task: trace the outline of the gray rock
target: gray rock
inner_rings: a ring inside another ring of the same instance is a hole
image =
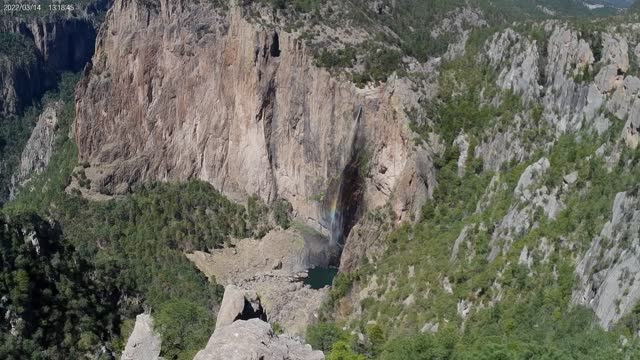
[[[454,142],[454,146],[457,146],[459,150],[459,157],[457,162],[458,170],[458,176],[460,177],[464,176],[466,163],[467,161],[469,150],[470,145],[468,136],[463,132],[456,137]]]
[[[604,328],[609,328],[618,320],[633,310],[640,299],[640,259],[637,255],[640,251],[640,202],[636,194],[629,192],[617,193],[613,206],[611,220],[604,225],[600,235],[593,240],[589,249],[582,257],[576,267],[576,272],[580,279],[578,288],[573,293],[573,302],[592,308]]]
[[[153,328],[153,320],[151,316],[147,314],[141,314],[136,317],[135,325],[132,333],[129,337],[121,358],[123,360],[158,360],[161,349],[161,340],[160,335],[155,332]]]
[[[533,185],[541,179],[544,174],[550,167],[550,161],[544,157],[532,164],[525,169],[520,178],[514,191],[514,196],[515,196],[524,200],[529,200],[532,196],[530,189]]]
[[[325,247],[321,243],[327,241],[309,229],[300,232],[294,228],[286,230],[273,230],[260,240],[252,238],[233,240],[234,247],[215,249],[210,253],[197,252],[186,256],[208,277],[225,286],[225,293],[219,315],[219,323],[228,324],[235,320],[246,308],[255,313],[262,308],[271,321],[277,322],[287,334],[303,336],[308,326],[315,321],[315,317],[330,288],[313,289],[302,283],[301,278],[307,276],[306,269],[313,266],[328,266],[327,254],[320,254]],[[274,261],[281,264],[280,268],[274,270]],[[246,313],[239,318],[248,318]]]
[[[531,164],[522,174],[514,191],[515,202],[511,206],[493,233],[490,243],[491,250],[487,258],[491,262],[501,253],[505,253],[510,249],[514,239],[528,231],[537,225],[536,214],[540,209],[548,219],[554,219],[565,206],[562,194],[558,188],[551,189],[539,184],[543,174],[547,171],[550,166],[549,160],[543,157],[535,163]]]
[[[41,114],[21,155],[20,164],[15,174],[12,176],[10,188],[10,198],[14,198],[17,194],[20,188],[28,183],[31,177],[45,170],[48,165],[54,150],[54,145],[58,120],[58,113],[62,107],[62,103],[54,103],[46,107]]]
[[[563,179],[566,184],[570,185],[574,184],[577,180],[578,176],[578,173],[579,172],[575,171],[565,175]]]
[[[260,299],[255,291],[247,290],[242,289],[234,285],[227,285],[225,288],[225,292],[223,298],[218,314],[216,324],[216,329],[222,327],[229,325],[238,319],[262,318],[265,315],[260,302]]]
[[[438,331],[439,327],[439,323],[428,322],[421,328],[421,332],[424,333],[435,333]]]
[[[525,246],[522,250],[520,254],[518,262],[519,264],[528,267],[530,270],[533,264],[533,258],[528,250],[527,246]]]
[[[292,338],[285,335],[281,336],[275,335],[270,325],[258,319],[238,320],[229,325],[217,328],[205,348],[197,353],[193,360],[325,360],[324,354],[320,351],[315,351],[308,345],[301,344]]]
[[[497,83],[499,87],[505,90],[510,90],[517,94],[522,95],[525,101],[530,101],[538,98],[539,94],[538,77],[539,77],[538,60],[538,48],[536,43],[510,29],[508,29],[502,32],[496,33],[489,42],[486,49],[486,53],[490,62],[499,72]]]
[[[465,226],[461,231],[458,237],[457,237],[453,247],[452,250],[450,258],[450,262],[453,262],[457,258],[460,247],[462,243],[466,238],[469,230],[469,226]]]

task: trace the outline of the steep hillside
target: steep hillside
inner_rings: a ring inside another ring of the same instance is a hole
[[[506,29],[475,38],[468,44],[466,56],[441,65],[439,100],[425,106],[425,118],[415,126],[427,143],[434,132],[443,136],[448,148],[436,163],[438,186],[419,223],[393,232],[387,239],[387,251],[347,278],[354,286],[327,312],[361,330],[376,323],[391,340],[408,332],[439,334],[432,337],[424,335],[391,343],[382,358],[401,359],[415,352],[426,354],[428,349],[406,350],[421,342],[434,341],[452,356],[495,356],[504,351],[516,354],[523,350],[566,358],[613,358],[635,358],[636,345],[618,342],[619,337],[632,338],[637,334],[637,309],[635,248],[640,240],[635,229],[635,196],[637,183],[635,85],[638,80],[637,60],[638,34],[634,24],[614,26],[602,21],[587,26],[569,23],[549,22]],[[609,333],[584,325],[591,316]],[[448,342],[439,336],[453,330],[460,337]]]

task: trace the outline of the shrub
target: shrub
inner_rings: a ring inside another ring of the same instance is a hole
[[[273,207],[273,213],[274,219],[277,225],[284,229],[288,229],[290,225],[290,215],[293,210],[292,206],[287,200],[283,199],[279,199],[274,202]]]
[[[338,327],[335,323],[325,322],[319,322],[321,323],[314,324],[308,327],[306,336],[306,340],[313,348],[327,353],[332,350],[332,348],[338,341],[348,341],[349,337],[347,333]]]

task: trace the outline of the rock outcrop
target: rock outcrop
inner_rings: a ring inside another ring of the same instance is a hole
[[[231,324],[235,321],[241,319],[246,320],[256,318],[263,320],[267,319],[260,302],[260,299],[255,291],[247,290],[243,290],[233,285],[228,285],[225,287],[225,291],[222,303],[221,303],[216,322],[216,328],[220,328]]]
[[[295,274],[315,266],[327,267],[330,263],[330,257],[324,252],[327,248],[327,239],[309,230],[305,233],[293,228],[286,230],[273,230],[260,239],[249,238],[231,241],[231,246],[220,249],[213,249],[211,253],[197,252],[187,255],[207,276],[214,276],[217,283],[225,285],[237,283],[246,278],[247,274],[263,273],[278,270],[283,273]]]
[[[160,360],[159,356],[161,349],[161,340],[160,335],[155,332],[153,328],[153,320],[151,316],[147,314],[141,314],[136,317],[136,320],[132,334],[128,338],[126,346],[121,357],[122,360]]]
[[[21,35],[32,41],[48,71],[60,72],[65,71],[77,72],[83,69],[93,55],[95,46],[96,32],[98,21],[94,14],[84,13],[57,16],[31,17],[1,25],[5,29]]]
[[[56,85],[58,73],[66,71],[76,72],[82,70],[91,59],[94,52],[97,28],[100,21],[99,13],[105,11],[110,4],[109,0],[99,0],[83,4],[82,7],[71,13],[62,13],[45,16],[23,16],[19,13],[0,19],[0,33],[5,33],[3,40],[16,43],[16,49],[8,54],[0,54],[0,115],[20,113],[24,108],[39,99],[40,95]]]
[[[531,101],[538,98],[540,90],[538,85],[539,77],[539,68],[538,64],[539,58],[538,46],[536,42],[532,41],[516,32],[511,29],[508,29],[503,32],[496,33],[488,42],[485,51],[490,62],[490,64],[500,70],[497,81],[497,85],[503,89],[512,91],[517,94],[522,95],[525,101]]]
[[[593,309],[603,327],[609,328],[619,319],[633,310],[640,297],[640,287],[636,285],[640,278],[640,260],[637,255],[640,250],[640,203],[638,199],[638,189],[631,191],[618,193],[614,201],[611,220],[606,223],[599,237],[593,240],[589,249],[577,265],[576,270],[580,280],[578,289],[573,294],[574,303],[584,305]]]
[[[229,325],[217,328],[205,348],[197,353],[193,360],[324,360],[324,354],[320,351],[315,351],[308,345],[304,345],[290,337],[285,335],[275,335],[269,324],[258,319],[236,321]]]
[[[549,188],[541,183],[550,165],[548,158],[542,158],[527,167],[521,175],[513,193],[513,202],[507,213],[496,227],[493,233],[490,245],[491,249],[487,259],[493,261],[501,252],[506,253],[510,248],[513,241],[531,229],[536,227],[539,220],[535,217],[538,212],[553,220],[564,207],[562,192],[559,188]]]
[[[246,314],[263,314],[263,318],[273,323],[279,323],[288,334],[301,336],[305,334],[307,326],[315,322],[319,309],[326,297],[329,288],[313,289],[302,282],[308,268],[328,264],[310,262],[308,249],[314,245],[304,245],[318,239],[313,235],[302,236],[297,230],[290,229],[286,231],[276,230],[269,233],[262,240],[244,239],[235,241],[231,247],[214,250],[210,253],[198,252],[186,255],[206,276],[225,286],[225,294],[218,318],[218,323],[226,325],[238,318],[247,319]],[[321,261],[327,261],[320,257],[315,259]]]
[[[254,193],[267,202],[280,198],[289,200],[298,218],[342,243],[361,213],[383,206],[390,200],[410,198],[397,184],[401,179],[409,178],[420,193],[430,194],[435,183],[432,173],[422,171],[432,168],[430,149],[413,145],[406,108],[415,98],[408,80],[393,78],[382,86],[363,89],[333,78],[329,72],[314,66],[312,56],[302,41],[274,25],[268,17],[251,20],[241,6],[232,6],[229,10],[215,9],[213,5],[163,1],[158,6],[119,0],[110,11],[99,35],[92,69],[77,91],[77,119],[74,131],[81,159],[99,170],[91,180],[92,186],[105,193],[126,192],[130,185],[143,181],[199,179],[205,180],[233,199],[242,201]],[[409,218],[407,213],[422,206],[409,202],[409,206],[397,206],[399,219]]]
[[[270,324],[266,322],[267,316],[262,307],[261,300],[256,291],[243,289],[233,285],[226,285],[225,291],[216,322],[216,328],[205,349],[198,352],[193,360],[261,360],[324,360],[324,354],[320,351],[313,351],[310,345],[306,345],[288,335],[276,335]]]
[[[12,177],[9,191],[11,198],[15,197],[20,187],[22,187],[35,175],[45,170],[53,154],[55,140],[58,121],[58,115],[62,107],[62,103],[55,103],[47,106],[40,115],[31,135],[22,152],[19,167]]]

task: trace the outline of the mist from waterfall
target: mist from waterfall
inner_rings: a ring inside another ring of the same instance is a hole
[[[352,160],[356,155],[357,148],[356,143],[359,125],[363,111],[362,106],[360,106],[354,122],[350,131],[349,137],[350,141],[348,157],[348,162],[343,170],[339,179],[339,185],[332,199],[329,210],[330,234],[330,247],[342,246],[344,235],[344,196],[345,177],[344,175],[349,166],[352,166]]]

